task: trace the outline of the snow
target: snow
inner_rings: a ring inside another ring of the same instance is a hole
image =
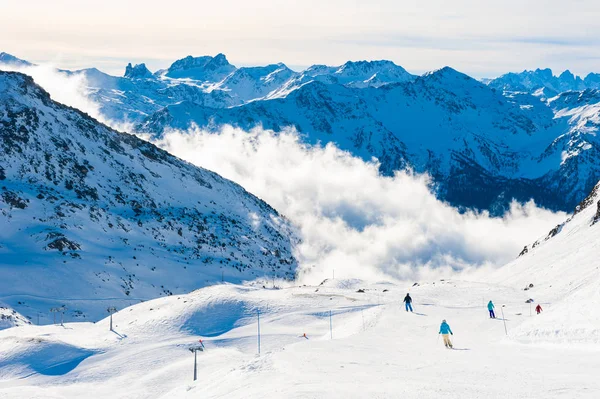
[[[575,397],[594,398],[600,393],[600,382],[596,379],[598,345],[546,344],[535,335],[525,342],[522,331],[533,331],[539,320],[565,317],[564,309],[557,303],[544,304],[544,314],[531,316],[525,300],[530,294],[514,286],[463,280],[422,282],[417,286],[407,283],[370,283],[354,280],[328,280],[317,287],[259,288],[230,285],[207,287],[189,294],[158,299],[123,309],[114,315],[114,331],[109,331],[108,318],[95,323],[69,323],[64,326],[24,326],[0,332],[0,385],[5,398],[18,398],[42,396],[56,398],[78,397],[92,391],[97,398],[187,398],[198,397],[257,398],[261,397],[310,398],[412,397],[489,398]],[[446,319],[453,330],[454,350],[444,349],[437,332],[442,319]],[[503,308],[509,335],[505,336],[504,319],[488,319],[486,305],[489,298],[507,306]],[[201,338],[207,350],[198,354],[198,381],[192,381],[193,357],[188,349]],[[400,305],[407,290],[413,295],[415,313],[406,313]],[[257,353],[257,310],[260,310],[261,354]],[[332,336],[329,327],[329,310],[332,314]]]
[[[71,398],[93,393],[96,398],[253,398],[274,397],[297,398],[393,398],[397,397],[446,398],[597,398],[600,393],[597,359],[600,348],[600,275],[596,261],[600,239],[599,215],[600,185],[565,222],[547,236],[539,239],[525,254],[495,272],[479,269],[444,280],[412,282],[392,281],[367,282],[357,278],[332,278],[316,286],[296,286],[279,281],[258,281],[247,285],[219,284],[189,293],[152,300],[121,309],[113,315],[114,329],[109,331],[109,319],[60,325],[26,325],[0,331],[0,388],[4,398]],[[441,319],[446,319],[452,328],[453,350],[445,349],[438,334]],[[193,381],[193,356],[187,349],[202,340],[206,350],[198,353],[198,381]],[[414,313],[406,312],[401,303],[407,291],[413,298]],[[488,318],[487,301],[495,302],[497,319]],[[538,302],[544,309],[539,316],[532,310]],[[258,353],[258,313],[260,317],[260,354]]]

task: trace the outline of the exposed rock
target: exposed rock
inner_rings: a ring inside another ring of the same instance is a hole
[[[522,256],[528,253],[528,248],[526,245],[520,253],[519,253],[518,257]]]

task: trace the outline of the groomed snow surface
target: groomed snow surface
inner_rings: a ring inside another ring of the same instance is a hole
[[[0,396],[6,398],[54,398],[92,396],[96,398],[411,398],[495,398],[582,397],[597,398],[600,393],[598,345],[581,346],[524,340],[522,335],[512,338],[512,333],[525,325],[553,319],[556,305],[542,302],[544,313],[531,316],[529,306],[525,301],[536,289],[525,291],[504,286],[462,281],[436,281],[413,287],[389,283],[367,284],[357,280],[328,280],[322,286],[276,289],[221,285],[210,287],[185,295],[162,298],[125,308],[114,315],[114,331],[109,331],[109,318],[94,323],[69,323],[62,326],[23,326],[0,331]],[[454,332],[454,350],[445,349],[438,335],[439,324],[445,317]],[[193,382],[193,356],[187,348],[202,338],[207,350],[198,354],[198,380]],[[414,313],[407,313],[400,305],[407,290],[414,297]],[[496,301],[499,319],[489,320],[485,306],[490,298]],[[257,310],[261,313],[261,355],[257,354]],[[505,304],[504,312],[508,333],[506,337],[500,304]],[[331,340],[329,310],[333,315]]]

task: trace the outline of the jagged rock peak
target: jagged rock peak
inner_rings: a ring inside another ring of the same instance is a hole
[[[169,67],[169,71],[184,70],[194,68],[202,67],[206,67],[213,66],[211,67],[227,66],[231,65],[224,54],[220,53],[213,57],[207,56],[194,57],[190,55],[182,59],[177,60]]]
[[[144,63],[134,65],[133,67],[131,63],[127,64],[125,72],[124,77],[132,79],[142,79],[153,78],[153,75],[148,69]]]

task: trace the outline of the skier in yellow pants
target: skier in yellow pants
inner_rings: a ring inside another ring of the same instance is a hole
[[[453,336],[453,333],[450,328],[451,327],[447,324],[446,320],[443,320],[441,325],[440,328],[439,334],[441,334],[443,338],[446,348],[452,349],[452,344],[450,340],[449,334]]]

